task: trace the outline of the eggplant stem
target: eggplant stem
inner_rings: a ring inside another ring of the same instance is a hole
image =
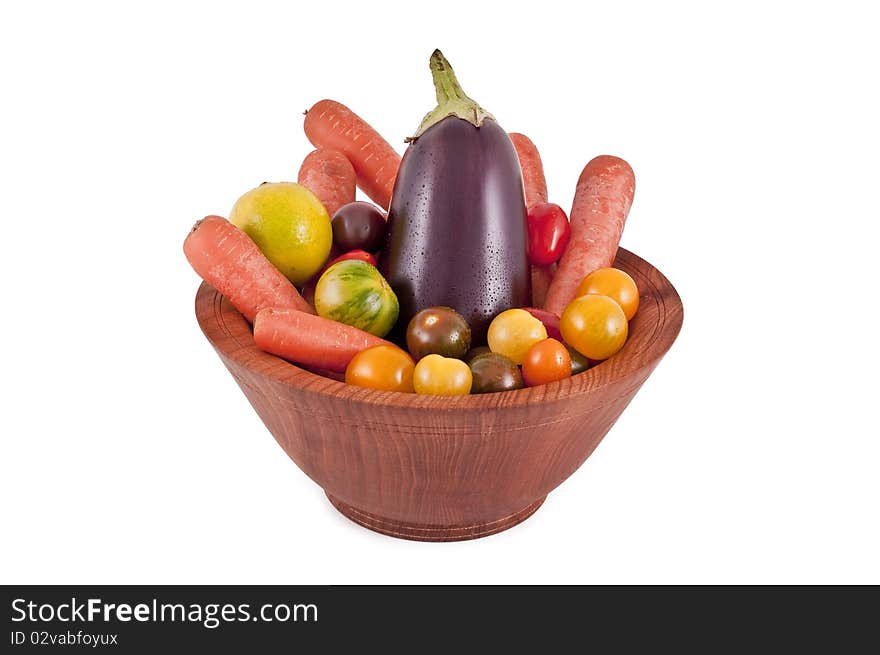
[[[433,52],[429,62],[430,71],[431,70],[436,92],[437,104],[442,105],[453,100],[464,100],[468,99],[460,85],[451,66],[448,61],[439,49]]]
[[[454,116],[467,121],[478,128],[482,125],[484,118],[495,119],[475,101],[466,95],[460,85],[450,64],[438,48],[431,55],[429,64],[435,88],[438,105],[426,115],[414,136],[407,138],[406,142],[414,141],[427,129],[449,116]]]

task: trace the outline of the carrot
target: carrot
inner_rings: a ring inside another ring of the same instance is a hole
[[[543,266],[531,265],[531,284],[532,304],[536,307],[542,307],[545,302],[547,292],[557,269],[557,264],[554,263],[547,266]]]
[[[383,139],[370,125],[341,103],[326,99],[318,102],[305,114],[304,129],[309,140],[316,148],[332,148],[340,151],[349,159],[356,173],[358,186],[375,202],[385,209],[389,208],[394,184],[401,158],[388,142]]]
[[[547,186],[540,154],[532,141],[524,135],[519,133],[510,133],[509,136],[516,150],[522,171],[525,191],[526,207],[530,208],[535,205],[548,202]]]
[[[249,321],[253,322],[258,311],[267,307],[291,308],[310,313],[315,312],[303,299],[289,280],[269,262],[256,245],[246,234],[220,216],[209,216],[196,223],[184,242],[184,254],[196,272],[230,301]]]
[[[523,176],[526,204],[529,209],[533,206],[548,202],[548,196],[546,180],[540,155],[534,143],[525,135],[518,133],[510,133],[509,136],[517,152]],[[531,276],[532,304],[537,307],[542,307],[547,291],[556,269],[555,263],[548,266],[531,265]]]
[[[332,320],[290,309],[268,308],[259,312],[254,323],[254,337],[256,345],[262,350],[305,366],[340,372],[344,372],[352,358],[360,351],[376,345],[394,345],[389,342],[359,329]]]
[[[560,315],[568,303],[574,299],[578,287],[585,276],[597,269],[611,266],[614,261],[626,219],[633,200],[635,185],[634,173],[628,163],[617,157],[602,155],[591,160],[583,170],[579,178],[570,215],[571,227],[571,238],[547,292],[544,309]]]
[[[331,217],[335,214],[340,207],[351,202],[355,201],[356,177],[354,169],[346,156],[340,151],[328,148],[320,148],[309,153],[304,160],[300,168],[298,176],[298,183],[306,187],[316,195],[322,203]]]

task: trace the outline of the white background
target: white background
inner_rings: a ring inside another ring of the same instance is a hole
[[[855,3],[737,3],[724,11],[703,3],[418,3],[336,2],[312,3],[64,3],[4,3],[0,20],[2,83],[0,159],[3,386],[0,467],[0,582],[24,583],[880,583],[877,302],[878,68],[877,22]],[[636,171],[638,192],[622,243],[666,272],[685,301],[685,324],[679,340],[592,457],[523,525],[488,539],[452,544],[412,543],[377,535],[346,521],[277,446],[205,340],[193,316],[196,279],[180,249],[191,223],[207,213],[227,214],[238,195],[265,180],[293,180],[309,145],[301,130],[302,111],[324,96],[344,101],[400,148],[434,101],[426,58],[435,47],[444,49],[466,89],[508,129],[530,135],[543,153],[552,199],[568,209],[578,174],[587,160],[602,152],[626,157]]]

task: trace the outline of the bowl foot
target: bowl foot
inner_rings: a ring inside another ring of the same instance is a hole
[[[510,515],[484,523],[448,526],[415,524],[386,519],[351,506],[327,494],[328,499],[339,512],[357,524],[383,534],[404,539],[435,542],[469,540],[492,535],[517,525],[533,514],[544,503],[545,497]]]

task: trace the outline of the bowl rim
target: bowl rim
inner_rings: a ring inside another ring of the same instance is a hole
[[[640,294],[640,309],[630,322],[630,331],[626,344],[616,355],[575,376],[540,386],[502,392],[456,396],[441,396],[374,390],[347,384],[300,367],[288,361],[260,350],[255,344],[250,323],[206,281],[201,284],[196,294],[195,307],[198,322],[203,332],[218,354],[275,382],[295,388],[302,392],[333,398],[349,403],[437,411],[484,411],[501,407],[506,408],[532,405],[541,402],[588,394],[618,382],[647,367],[653,367],[663,357],[677,337],[683,321],[683,307],[678,293],[666,277],[649,262],[620,247],[614,264],[635,278]],[[647,300],[654,300],[658,312],[641,312]]]

